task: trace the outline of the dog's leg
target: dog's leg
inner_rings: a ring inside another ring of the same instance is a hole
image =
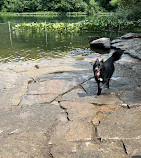
[[[108,79],[107,83],[107,87],[109,90],[109,85],[110,79]]]
[[[101,87],[101,89],[105,88],[107,86],[107,82],[103,83],[103,85]]]
[[[109,85],[110,79],[106,79],[102,86],[101,85],[101,89],[106,88],[110,89],[109,88]]]
[[[101,93],[102,88],[100,88],[100,83],[96,83],[98,84],[98,91],[97,95],[100,95]]]

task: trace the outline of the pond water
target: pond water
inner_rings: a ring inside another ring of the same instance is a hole
[[[19,32],[9,31],[9,26],[8,21],[10,21],[10,29],[18,23],[29,22],[46,22],[44,21],[51,22],[76,22],[84,20],[90,18],[95,18],[93,17],[80,16],[78,17],[67,17],[61,16],[57,17],[37,16],[9,16],[11,15],[3,16],[1,14],[0,19],[0,62],[8,62],[26,60],[36,60],[42,58],[55,58],[71,56],[84,56],[93,53],[93,52],[89,47],[88,40],[88,36],[94,36],[94,35],[102,37],[109,37],[112,39],[116,38],[116,37],[122,35],[116,32],[88,32],[69,34],[65,34],[50,32],[44,33],[46,32],[27,32],[29,31]]]

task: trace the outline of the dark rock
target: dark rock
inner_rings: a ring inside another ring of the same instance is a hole
[[[111,46],[111,43],[109,38],[99,38],[101,39],[93,40],[90,44],[90,46],[94,48],[102,49],[107,50],[108,49],[109,50]]]
[[[39,69],[39,66],[37,65],[35,65],[35,68]]]
[[[96,40],[100,38],[97,36],[90,36],[88,37],[89,43],[89,44],[94,40]]]

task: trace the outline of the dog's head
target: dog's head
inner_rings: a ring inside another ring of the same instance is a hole
[[[95,77],[99,77],[102,69],[103,69],[103,59],[100,61],[99,61],[98,57],[93,66],[94,75]]]

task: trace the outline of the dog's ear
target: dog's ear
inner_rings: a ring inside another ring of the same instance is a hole
[[[102,58],[101,62],[103,63],[104,62]]]
[[[96,62],[99,62],[99,59],[97,57]]]

